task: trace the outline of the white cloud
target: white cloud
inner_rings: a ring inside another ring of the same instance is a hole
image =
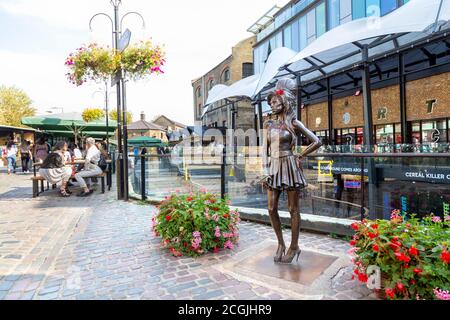
[[[165,44],[167,55],[166,74],[138,83],[128,83],[128,106],[136,118],[144,110],[149,118],[162,113],[181,122],[193,124],[193,109],[191,80],[203,74],[216,65],[230,54],[233,45],[244,38],[250,36],[246,29],[277,2],[285,4],[288,0],[256,0],[248,1],[231,0],[225,1],[217,0],[165,1],[124,0],[120,8],[122,14],[128,11],[138,11],[145,17],[147,27],[143,32],[139,19],[130,15],[124,21],[124,28],[128,28],[132,31],[134,40],[150,37],[157,43]],[[91,95],[99,87],[94,84],[75,88],[66,81],[63,63],[68,52],[52,51],[52,48],[34,48],[40,54],[0,51],[0,84],[13,84],[26,90],[40,110],[56,106],[62,106],[69,110],[79,110],[91,105],[102,105],[101,95]],[[87,32],[85,42],[95,41],[109,44],[111,40],[111,27],[107,19],[103,17],[96,18],[93,23],[93,32],[89,32],[88,23],[91,16],[102,11],[112,15],[112,7],[107,0],[102,1],[82,0],[75,1],[61,0],[1,0],[0,10],[13,15],[23,15],[41,19],[51,28],[62,29],[70,38],[70,30]],[[74,42],[73,49],[81,44]]]

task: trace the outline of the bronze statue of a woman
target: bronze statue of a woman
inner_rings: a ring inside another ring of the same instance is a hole
[[[264,126],[266,136],[264,158],[264,162],[267,169],[265,183],[268,195],[268,209],[272,226],[276,234],[278,242],[278,248],[274,257],[274,262],[284,264],[290,264],[295,257],[299,257],[301,251],[298,244],[300,228],[299,195],[300,189],[305,188],[307,184],[301,165],[301,159],[321,146],[319,138],[302,124],[296,117],[295,113],[296,99],[293,93],[297,84],[291,79],[280,79],[277,83],[275,91],[269,95],[267,100],[272,110],[271,118],[265,121]],[[288,207],[291,217],[291,223],[292,237],[290,246],[287,252],[283,237],[281,223],[278,211],[278,205],[280,194],[286,190],[288,194]],[[293,151],[297,144],[297,137],[300,133],[312,142],[300,155],[295,155]]]

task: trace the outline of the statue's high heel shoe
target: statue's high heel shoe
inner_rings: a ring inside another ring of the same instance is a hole
[[[277,263],[281,262],[281,260],[285,253],[286,247],[281,245],[279,245],[276,253],[274,257],[274,262]]]
[[[296,261],[298,262],[299,256],[301,254],[301,250],[299,248],[295,250],[293,250],[289,249],[288,254],[284,255],[281,259],[280,264],[291,264],[295,257],[296,257]]]

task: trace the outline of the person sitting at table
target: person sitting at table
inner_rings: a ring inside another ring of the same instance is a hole
[[[42,165],[40,166],[39,173],[45,180],[52,184],[56,184],[62,182],[60,189],[60,193],[62,197],[69,197],[71,193],[67,186],[67,183],[71,177],[72,171],[71,167],[65,166],[64,153],[67,148],[67,143],[64,141],[60,141],[55,145],[53,152],[48,155],[43,161]]]
[[[102,173],[102,170],[98,166],[98,162],[100,158],[100,152],[96,146],[94,138],[86,138],[86,153],[84,165],[84,169],[76,174],[75,173],[75,178],[78,183],[83,190],[84,191],[77,196],[84,197],[88,196],[94,192],[90,189],[84,179],[84,178],[88,178],[96,176]],[[90,179],[86,179],[90,182]]]

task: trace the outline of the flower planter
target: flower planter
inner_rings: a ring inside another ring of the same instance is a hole
[[[368,269],[378,268],[381,275],[381,289],[376,291],[378,296],[383,299],[439,299],[443,300],[450,297],[448,293],[450,286],[450,270],[449,266],[450,260],[450,217],[446,215],[442,218],[433,215],[419,220],[413,216],[409,217],[401,216],[399,210],[394,210],[390,220],[365,221],[352,224],[355,234],[350,244],[353,248],[349,251],[353,256],[352,260],[355,266],[354,274],[362,282],[368,282],[371,276],[367,276]]]
[[[167,248],[173,255],[178,257],[185,256],[196,257],[211,252],[217,253],[223,249],[233,249],[239,240],[238,227],[240,220],[239,212],[230,210],[227,199],[221,199],[216,195],[205,192],[197,192],[199,193],[181,194],[173,194],[165,199],[159,206],[159,211],[156,216],[152,219],[154,235],[162,237],[162,244],[163,248]]]

